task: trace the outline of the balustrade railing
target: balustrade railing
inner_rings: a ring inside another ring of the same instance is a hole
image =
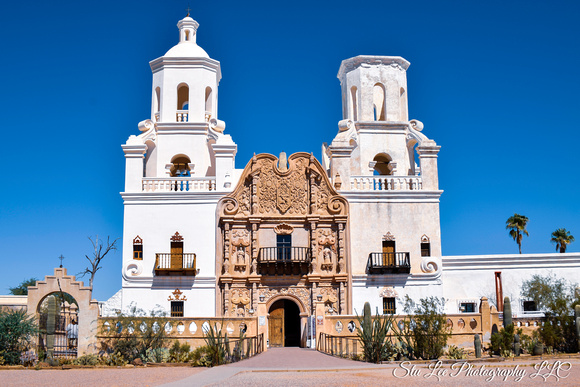
[[[176,121],[179,122],[188,122],[188,110],[177,110],[176,115]]]
[[[171,274],[172,272],[179,273],[183,275],[196,275],[196,253],[156,253],[155,272],[158,275]]]
[[[142,192],[202,192],[215,191],[216,187],[216,183],[215,178],[201,177],[170,177],[166,178],[142,178]]]
[[[375,191],[410,190],[422,190],[422,178],[418,176],[352,176],[350,179],[350,190]]]
[[[374,252],[369,254],[367,265],[367,271],[370,273],[378,273],[382,274],[387,273],[410,273],[410,256],[409,252],[394,252],[390,253]]]

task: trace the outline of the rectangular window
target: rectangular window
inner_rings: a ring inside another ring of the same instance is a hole
[[[389,297],[384,297],[383,300],[383,314],[395,314],[396,312],[396,303],[395,298]]]
[[[468,302],[466,303],[461,303],[459,309],[461,313],[475,313],[476,305],[475,303]]]
[[[292,247],[291,235],[277,235],[277,260],[291,260],[291,245]]]
[[[431,256],[430,253],[430,242],[426,242],[421,243],[421,256],[423,257],[427,257]]]
[[[171,317],[183,317],[184,315],[184,302],[182,301],[172,301],[171,304]]]
[[[524,312],[536,312],[537,310],[536,304],[535,301],[524,301],[523,304],[523,308]]]
[[[134,254],[133,259],[136,260],[142,260],[143,258],[143,245],[141,244],[134,244],[133,247],[133,252]]]

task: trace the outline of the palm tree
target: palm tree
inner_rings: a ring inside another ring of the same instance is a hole
[[[560,253],[565,253],[567,248],[570,243],[575,241],[575,238],[564,228],[559,228],[550,235],[552,236],[551,241],[552,243],[556,243],[556,252],[558,249]]]
[[[519,253],[521,254],[521,244],[523,235],[529,236],[528,231],[525,229],[529,219],[525,216],[514,213],[515,214],[507,219],[506,224],[506,229],[509,230],[509,235],[515,240],[518,245],[519,249]]]

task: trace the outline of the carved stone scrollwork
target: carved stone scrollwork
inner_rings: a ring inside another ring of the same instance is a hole
[[[346,201],[347,200],[342,197],[337,196],[330,198],[330,199],[328,203],[328,210],[330,214],[337,215],[346,215],[347,211],[347,206],[348,206]]]
[[[231,303],[231,316],[240,317],[245,317],[248,312],[249,314],[249,306],[251,299],[250,290],[245,288],[232,288],[231,291],[230,301]]]
[[[439,259],[435,257],[423,257],[420,265],[421,269],[424,273],[436,273],[440,272],[441,268],[441,263]]]
[[[388,241],[395,241],[395,237],[390,231],[388,232],[383,236],[383,240]]]
[[[229,215],[234,215],[238,212],[239,206],[237,201],[233,198],[228,197],[223,200],[223,210],[224,214]]]
[[[324,304],[325,314],[330,315],[335,315],[339,313],[338,306],[338,298],[337,289],[330,287],[321,287],[318,294],[322,296],[322,301]]]
[[[381,298],[398,298],[398,294],[394,288],[392,287],[382,287],[384,288],[380,291],[379,296]]]
[[[259,293],[261,298],[262,296],[265,298],[266,302],[270,299],[279,295],[291,295],[301,300],[303,305],[307,307],[307,310],[311,310],[311,303],[310,290],[306,288],[302,287],[293,287],[289,288],[279,288],[261,289]]]
[[[288,235],[292,233],[294,229],[293,228],[293,227],[285,223],[283,223],[278,225],[274,228],[274,232],[277,234],[282,235]]]

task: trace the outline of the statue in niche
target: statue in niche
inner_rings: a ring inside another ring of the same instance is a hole
[[[323,263],[326,264],[331,264],[332,260],[332,254],[331,249],[327,246],[325,246],[323,250]]]
[[[246,263],[245,256],[245,249],[241,246],[239,246],[237,251],[236,254],[236,262],[239,266],[239,264],[244,264]]]

